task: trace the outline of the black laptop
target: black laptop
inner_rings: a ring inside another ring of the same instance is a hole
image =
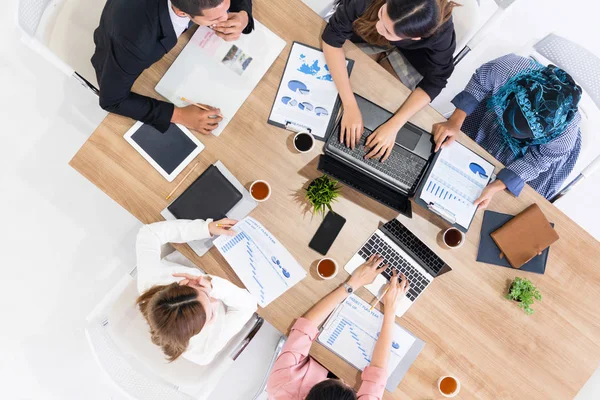
[[[409,122],[403,126],[397,135],[395,146],[389,158],[383,163],[378,159],[364,160],[366,139],[381,125],[390,119],[394,114],[360,96],[355,95],[363,117],[364,132],[354,151],[339,141],[340,131],[340,123],[338,123],[327,139],[324,149],[324,153],[319,162],[319,170],[339,180],[343,183],[369,196],[408,217],[412,216],[411,204],[409,200],[414,194],[429,165],[434,147],[431,134]]]

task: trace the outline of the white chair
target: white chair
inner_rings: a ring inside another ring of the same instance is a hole
[[[23,41],[66,74],[74,78],[87,88],[98,95],[98,86],[95,72],[90,60],[94,52],[93,32],[98,27],[100,19],[106,0],[19,0],[17,19],[18,25],[24,34]]]
[[[167,362],[160,348],[152,343],[147,324],[135,304],[138,294],[134,270],[119,282],[87,318],[86,336],[96,359],[108,376],[127,397],[134,399],[181,400],[208,399],[215,386],[254,337],[264,322],[256,314],[215,358],[213,362],[206,366],[200,366],[181,357],[172,363]],[[283,344],[278,344],[267,371],[270,372],[271,367]],[[265,379],[256,396],[264,391]],[[255,386],[259,383],[253,382]]]

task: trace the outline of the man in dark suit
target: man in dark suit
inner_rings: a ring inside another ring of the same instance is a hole
[[[96,71],[100,93],[100,106],[107,111],[126,116],[151,125],[163,132],[167,130],[171,122],[181,124],[204,134],[208,134],[217,127],[220,120],[218,108],[206,111],[192,105],[179,108],[170,103],[161,101],[132,92],[131,89],[135,81],[143,71],[159,60],[174,47],[180,34],[194,23],[203,26],[209,26],[224,40],[230,41],[238,39],[242,33],[250,33],[254,28],[251,0],[108,0],[101,17],[100,24],[94,34],[96,49],[91,61]]]

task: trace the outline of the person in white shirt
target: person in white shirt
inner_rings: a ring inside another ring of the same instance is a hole
[[[149,325],[153,343],[161,347],[170,362],[181,356],[200,365],[209,364],[234,335],[238,333],[249,320],[257,309],[257,303],[250,293],[219,277],[206,275],[196,268],[183,265],[190,262],[178,251],[161,260],[161,245],[168,243],[181,243],[208,238],[214,235],[236,235],[231,228],[237,221],[226,219],[214,222],[210,219],[206,221],[200,220],[179,220],[160,222],[143,226],[138,234],[136,243],[139,297],[136,302]]]

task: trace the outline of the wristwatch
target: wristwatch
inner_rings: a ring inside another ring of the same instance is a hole
[[[354,289],[346,282],[344,284],[344,288],[346,292],[350,295],[353,293]]]

